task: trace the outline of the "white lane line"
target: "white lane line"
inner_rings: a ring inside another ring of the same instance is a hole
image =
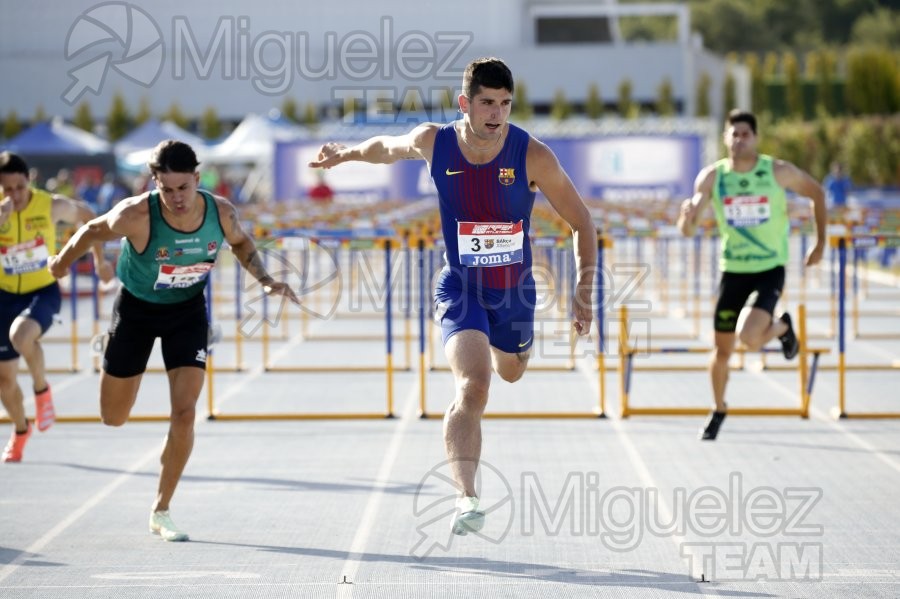
[[[91,497],[23,551],[11,562],[0,569],[0,582],[6,579],[18,569],[22,564],[30,559],[60,535],[69,527],[106,498],[133,475],[159,456],[160,448],[156,444],[154,448],[141,457],[121,474]]]
[[[828,414],[810,405],[810,412],[819,420],[825,423],[831,428],[842,433],[855,444],[859,447],[871,453],[881,461],[900,474],[900,462],[853,432],[849,430]],[[782,383],[760,373],[753,373],[776,391],[793,401],[797,401],[797,393],[795,389],[790,389]]]
[[[646,489],[661,489],[653,477],[648,466],[630,437],[621,420],[617,417],[608,417],[608,420],[619,440],[621,445],[626,451],[630,462]],[[687,541],[686,536],[673,533],[668,535],[678,550],[679,559],[686,560],[690,557],[689,563],[702,567],[704,561],[696,556],[690,545],[684,545]],[[597,379],[597,373],[583,361],[579,361],[578,370],[586,378],[592,389],[595,397],[599,394],[599,383]],[[665,494],[661,492],[657,494],[657,504],[660,516],[658,521],[669,522],[674,522],[672,509],[669,504],[664,498]],[[704,595],[704,587],[692,580],[689,584],[695,584],[699,593]],[[695,579],[700,576],[701,572],[688,572],[689,576]],[[708,590],[714,593],[713,588]]]
[[[419,387],[418,382],[412,388],[404,404],[403,410],[380,466],[373,486],[373,490],[365,507],[347,558],[342,567],[340,573],[346,580],[354,583],[338,585],[336,597],[344,599],[352,597],[357,574],[369,540],[376,526],[375,521],[385,495],[385,489],[390,481],[390,476],[399,455],[404,436],[412,421],[416,420],[416,412]]]

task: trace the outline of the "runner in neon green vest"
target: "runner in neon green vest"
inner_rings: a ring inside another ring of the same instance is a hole
[[[725,393],[729,372],[728,362],[734,350],[738,317],[754,290],[758,296],[737,333],[741,342],[751,350],[757,350],[776,337],[780,340],[785,358],[792,359],[800,348],[788,313],[784,312],[777,320],[772,317],[784,285],[790,232],[785,189],[810,199],[815,218],[817,240],[806,256],[805,265],[811,266],[819,262],[824,252],[827,218],[824,191],[810,175],[791,163],[757,153],[757,123],[754,115],[748,111],[732,110],[725,123],[724,140],[729,157],[703,168],[696,178],[694,196],[682,203],[678,226],[684,235],[693,236],[699,217],[712,203],[722,242],[721,268],[723,272],[719,287],[719,296],[714,315],[715,347],[710,366],[715,407],[700,433],[702,440],[714,440],[727,412]]]
[[[204,284],[224,239],[241,266],[262,285],[267,294],[284,296],[296,303],[300,302],[287,283],[276,281],[270,276],[252,238],[242,229],[235,206],[227,199],[199,190],[198,160],[192,148],[184,143],[167,139],[154,148],[148,166],[158,190],[123,200],[106,214],[94,219],[79,229],[59,254],[48,259],[48,268],[55,278],[65,275],[71,263],[86,252],[94,243],[122,239],[125,246],[118,267],[123,285],[115,302],[100,380],[100,411],[103,424],[121,427],[129,418],[155,339],[159,336],[170,387],[170,426],[162,454],[158,493],[150,511],[149,530],[167,541],[188,541],[188,534],[176,527],[169,514],[169,505],[193,447],[196,404],[204,382],[208,347],[208,326]]]

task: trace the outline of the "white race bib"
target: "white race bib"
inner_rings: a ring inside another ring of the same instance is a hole
[[[37,239],[7,247],[0,248],[0,255],[4,273],[8,275],[17,275],[39,271],[47,266],[49,254],[47,247],[42,239]]]
[[[771,213],[770,205],[767,196],[735,196],[724,198],[723,203],[725,219],[728,225],[734,227],[748,227],[763,224],[769,220]]]
[[[458,234],[457,238],[460,264],[469,267],[491,267],[523,262],[523,223],[520,219],[517,223],[494,223],[458,222]]]
[[[165,264],[159,266],[159,270],[158,277],[154,284],[154,290],[187,288],[205,281],[215,264],[204,262],[192,265],[184,266]]]

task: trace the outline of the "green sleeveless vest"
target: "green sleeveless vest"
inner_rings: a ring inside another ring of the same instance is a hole
[[[729,159],[725,159],[715,162],[716,174],[712,196],[712,201],[718,226],[722,239],[721,246],[720,267],[723,272],[740,273],[755,273],[769,270],[787,263],[790,222],[788,215],[785,191],[775,180],[772,156],[760,155],[756,164],[749,172],[733,172]]]
[[[179,231],[171,227],[162,216],[158,190],[149,194],[150,234],[148,244],[143,252],[137,252],[128,239],[123,239],[121,255],[117,265],[117,275],[126,289],[135,296],[148,302],[165,304],[181,302],[192,298],[203,292],[206,280],[213,266],[224,239],[224,234],[219,218],[216,202],[210,193],[200,190],[206,209],[203,222],[197,230],[190,232]]]

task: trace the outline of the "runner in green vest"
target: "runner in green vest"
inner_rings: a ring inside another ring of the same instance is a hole
[[[169,504],[193,446],[196,403],[203,386],[208,347],[208,323],[204,287],[224,239],[241,265],[262,285],[266,293],[282,295],[299,304],[296,296],[286,283],[275,281],[268,273],[254,243],[241,227],[236,208],[227,199],[199,190],[198,160],[191,146],[170,139],[159,144],[152,153],[149,168],[158,190],[123,200],[108,213],[82,226],[56,257],[50,256],[48,268],[56,278],[66,275],[71,264],[95,243],[125,238],[117,270],[123,286],[115,302],[100,380],[100,410],[103,423],[119,427],[128,420],[155,340],[159,336],[170,389],[170,426],[162,456],[158,492],[149,520],[150,531],[169,541],[188,541],[188,534],[176,527],[169,514]]]
[[[780,340],[785,358],[791,359],[797,354],[799,346],[789,315],[784,311],[777,320],[772,316],[784,286],[790,228],[785,189],[811,199],[816,225],[817,240],[806,256],[805,265],[811,266],[819,262],[824,252],[827,215],[823,189],[811,176],[791,163],[757,153],[757,124],[755,116],[748,111],[732,110],[727,117],[724,134],[728,157],[704,168],[695,179],[695,196],[683,202],[677,225],[685,236],[693,236],[700,215],[712,203],[722,242],[721,266],[722,274],[714,315],[715,347],[710,366],[715,407],[700,433],[702,440],[714,440],[727,413],[725,394],[729,373],[729,360],[734,350],[738,317],[754,290],[757,296],[738,333],[741,342],[751,350],[757,350],[776,337]]]

